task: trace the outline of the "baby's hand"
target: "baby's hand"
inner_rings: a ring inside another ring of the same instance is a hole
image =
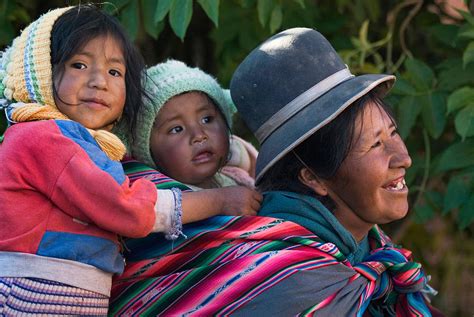
[[[219,189],[222,195],[222,203],[221,214],[228,215],[233,215],[237,216],[244,215],[255,215],[259,209],[263,198],[261,194],[254,190],[244,186],[232,186]]]

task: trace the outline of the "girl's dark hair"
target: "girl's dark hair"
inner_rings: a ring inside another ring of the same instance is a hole
[[[145,64],[143,58],[129,38],[125,31],[117,19],[91,4],[82,4],[68,10],[57,19],[53,27],[51,37],[51,61],[53,69],[53,78],[64,75],[65,64],[69,59],[86,45],[90,41],[100,36],[110,36],[117,40],[121,47],[124,56],[126,69],[125,77],[126,95],[123,117],[131,135],[134,130],[139,110],[143,105],[143,98],[145,94],[142,82],[145,70]],[[53,80],[53,91],[56,98],[58,98],[57,91]]]
[[[275,191],[277,190],[294,192],[317,197],[330,211],[334,210],[335,204],[329,196],[319,196],[312,190],[301,182],[298,177],[300,170],[305,167],[294,153],[310,168],[312,172],[322,179],[331,179],[336,173],[347,156],[360,133],[356,133],[356,119],[370,102],[374,102],[378,106],[381,111],[385,111],[393,122],[395,123],[394,117],[391,108],[372,92],[369,92],[347,108],[332,121],[317,131],[292,151],[287,154],[282,158],[264,174],[258,186],[260,191]]]

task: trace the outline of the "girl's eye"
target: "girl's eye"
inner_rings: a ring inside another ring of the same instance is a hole
[[[398,129],[394,129],[391,133],[391,135],[392,137],[398,135],[399,134]]]
[[[207,116],[203,117],[201,121],[205,124],[210,123],[213,121],[213,117],[211,116]]]
[[[71,66],[76,69],[85,69],[86,67],[86,65],[82,63],[78,62],[74,63]]]
[[[178,126],[171,128],[169,131],[170,134],[176,134],[183,131],[183,128],[181,126]]]
[[[122,75],[120,71],[113,69],[109,71],[110,74],[115,77],[121,77]]]

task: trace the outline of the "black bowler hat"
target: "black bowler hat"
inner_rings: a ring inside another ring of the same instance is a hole
[[[305,28],[293,28],[274,35],[252,51],[238,67],[233,76],[230,87],[232,98],[240,114],[261,144],[256,166],[257,184],[266,171],[285,155],[334,118],[355,101],[372,90],[382,98],[394,84],[395,76],[382,74],[372,74],[357,76],[352,75],[349,70],[330,43],[316,30]]]

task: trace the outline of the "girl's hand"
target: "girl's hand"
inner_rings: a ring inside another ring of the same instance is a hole
[[[244,186],[232,186],[216,189],[213,190],[219,191],[219,197],[222,198],[220,214],[227,215],[233,215],[237,216],[244,215],[256,215],[256,214],[260,207],[263,197],[260,193],[254,190]]]

